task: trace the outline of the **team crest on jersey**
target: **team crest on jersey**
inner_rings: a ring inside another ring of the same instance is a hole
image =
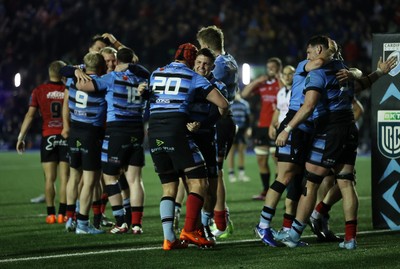
[[[122,79],[125,81],[129,80],[127,79],[129,78],[125,75],[123,75]]]
[[[386,157],[391,159],[395,159],[400,157],[400,111],[389,111],[386,110],[382,111],[378,111],[377,134],[377,140],[378,148],[382,155]]]
[[[400,43],[384,43],[383,46],[383,59],[386,60],[392,57],[396,57],[397,58],[396,65],[389,73],[389,75],[393,76],[393,77],[400,73]]]

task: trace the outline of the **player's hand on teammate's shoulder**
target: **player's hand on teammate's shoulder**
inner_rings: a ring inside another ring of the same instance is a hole
[[[109,33],[105,33],[101,35],[103,36],[101,37],[109,39],[110,43],[113,44],[117,41],[117,40],[113,34]]]
[[[186,124],[187,129],[191,132],[197,132],[200,128],[200,124],[201,126],[200,122],[194,121],[196,122],[190,122]]]
[[[144,82],[140,84],[139,83],[138,90],[139,95],[142,95],[144,92],[148,87],[148,86],[147,82]]]
[[[76,77],[78,82],[84,83],[88,82],[92,80],[92,78],[88,75],[81,69],[77,68],[79,69],[76,69],[74,73]]]

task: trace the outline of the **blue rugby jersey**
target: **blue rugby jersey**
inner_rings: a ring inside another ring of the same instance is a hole
[[[200,96],[204,100],[213,88],[208,80],[195,72],[184,64],[176,62],[172,62],[167,66],[160,68],[153,72],[150,78],[150,85],[149,87],[151,92],[150,97],[150,116],[153,115],[163,113],[182,113],[189,114],[188,105],[194,101],[196,96]]]
[[[66,83],[66,87],[69,91],[69,97],[68,104],[70,111],[71,120],[73,121],[85,123],[90,124],[94,126],[103,127],[104,125],[106,113],[106,109],[105,92],[99,92],[89,93],[77,90],[73,79],[69,77]],[[99,76],[95,75],[89,75],[94,79],[100,78]]]
[[[289,106],[289,110],[298,111],[304,102],[304,95],[303,91],[305,86],[305,82],[308,72],[304,69],[309,60],[302,60],[297,66],[294,74],[290,100]],[[306,122],[299,125],[298,128],[303,131],[309,133],[313,133],[312,117],[309,117]]]
[[[294,74],[290,101],[289,108],[291,110],[298,111],[303,103],[304,103],[304,97],[303,92],[306,78],[308,73],[305,71],[305,67],[308,62],[308,60],[302,60],[297,66]]]
[[[316,119],[329,113],[344,111],[348,112],[352,110],[352,101],[354,97],[354,90],[353,83],[346,83],[346,85],[340,85],[336,77],[336,73],[341,69],[348,69],[341,60],[333,60],[320,68],[309,72],[305,84],[305,92],[309,90],[315,90],[321,93],[320,99],[313,113],[313,118]]]
[[[115,122],[119,121],[134,122],[143,122],[143,112],[147,102],[138,94],[138,85],[147,81],[147,79],[141,78],[132,73],[131,71],[127,70],[128,71],[118,72],[114,71],[103,76],[99,79],[94,80],[95,86],[100,91],[106,90],[107,92],[106,96],[107,106],[107,122]]]
[[[226,97],[229,102],[232,103],[235,97],[235,95],[238,89],[238,82],[239,78],[238,73],[238,65],[236,61],[232,55],[226,53],[225,55],[218,55],[215,61],[215,66],[212,72],[214,77],[218,80],[222,81],[226,85],[228,94]]]
[[[212,110],[213,106],[215,107],[215,105],[211,103],[207,100],[201,95],[196,95],[194,102],[189,105],[189,117],[191,121],[198,121],[203,123],[200,128],[203,129],[212,128],[220,117],[218,109]],[[211,77],[208,78],[210,82],[214,87],[218,89],[221,94],[226,98],[227,96],[227,92],[226,85],[222,82],[214,78],[211,73]]]
[[[245,128],[249,127],[249,123],[250,109],[249,103],[246,100],[242,99],[237,100],[235,99],[231,105],[231,109],[233,116],[233,120],[238,127],[241,128]]]

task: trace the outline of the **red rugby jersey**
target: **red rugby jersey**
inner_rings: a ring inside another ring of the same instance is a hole
[[[63,127],[62,116],[62,110],[64,95],[65,85],[61,82],[47,82],[36,87],[32,92],[29,105],[38,108],[40,113],[43,120],[42,129],[42,135],[46,136],[58,134],[62,134],[61,133]]]
[[[278,79],[273,79],[264,82],[264,83],[257,87],[256,91],[260,96],[261,102],[261,106],[259,118],[258,123],[258,127],[269,127],[271,123],[273,114],[276,108],[277,98],[277,94],[280,88]]]

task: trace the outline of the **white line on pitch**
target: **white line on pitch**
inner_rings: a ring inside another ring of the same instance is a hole
[[[159,246],[155,246],[151,247],[133,248],[114,250],[92,251],[88,252],[72,253],[58,254],[54,255],[42,256],[31,257],[19,258],[4,259],[0,260],[0,263],[9,263],[27,261],[31,261],[49,259],[69,257],[85,256],[92,255],[102,254],[115,253],[123,252],[138,251],[159,250],[162,248]],[[218,245],[231,244],[237,244],[249,242],[255,242],[260,240],[258,239],[245,239],[243,240],[237,240],[221,242],[218,242]],[[364,231],[358,232],[359,235],[364,234],[376,234],[390,232],[396,232],[391,230],[374,230],[372,231]],[[314,235],[308,235],[301,238],[308,238],[315,237]]]

